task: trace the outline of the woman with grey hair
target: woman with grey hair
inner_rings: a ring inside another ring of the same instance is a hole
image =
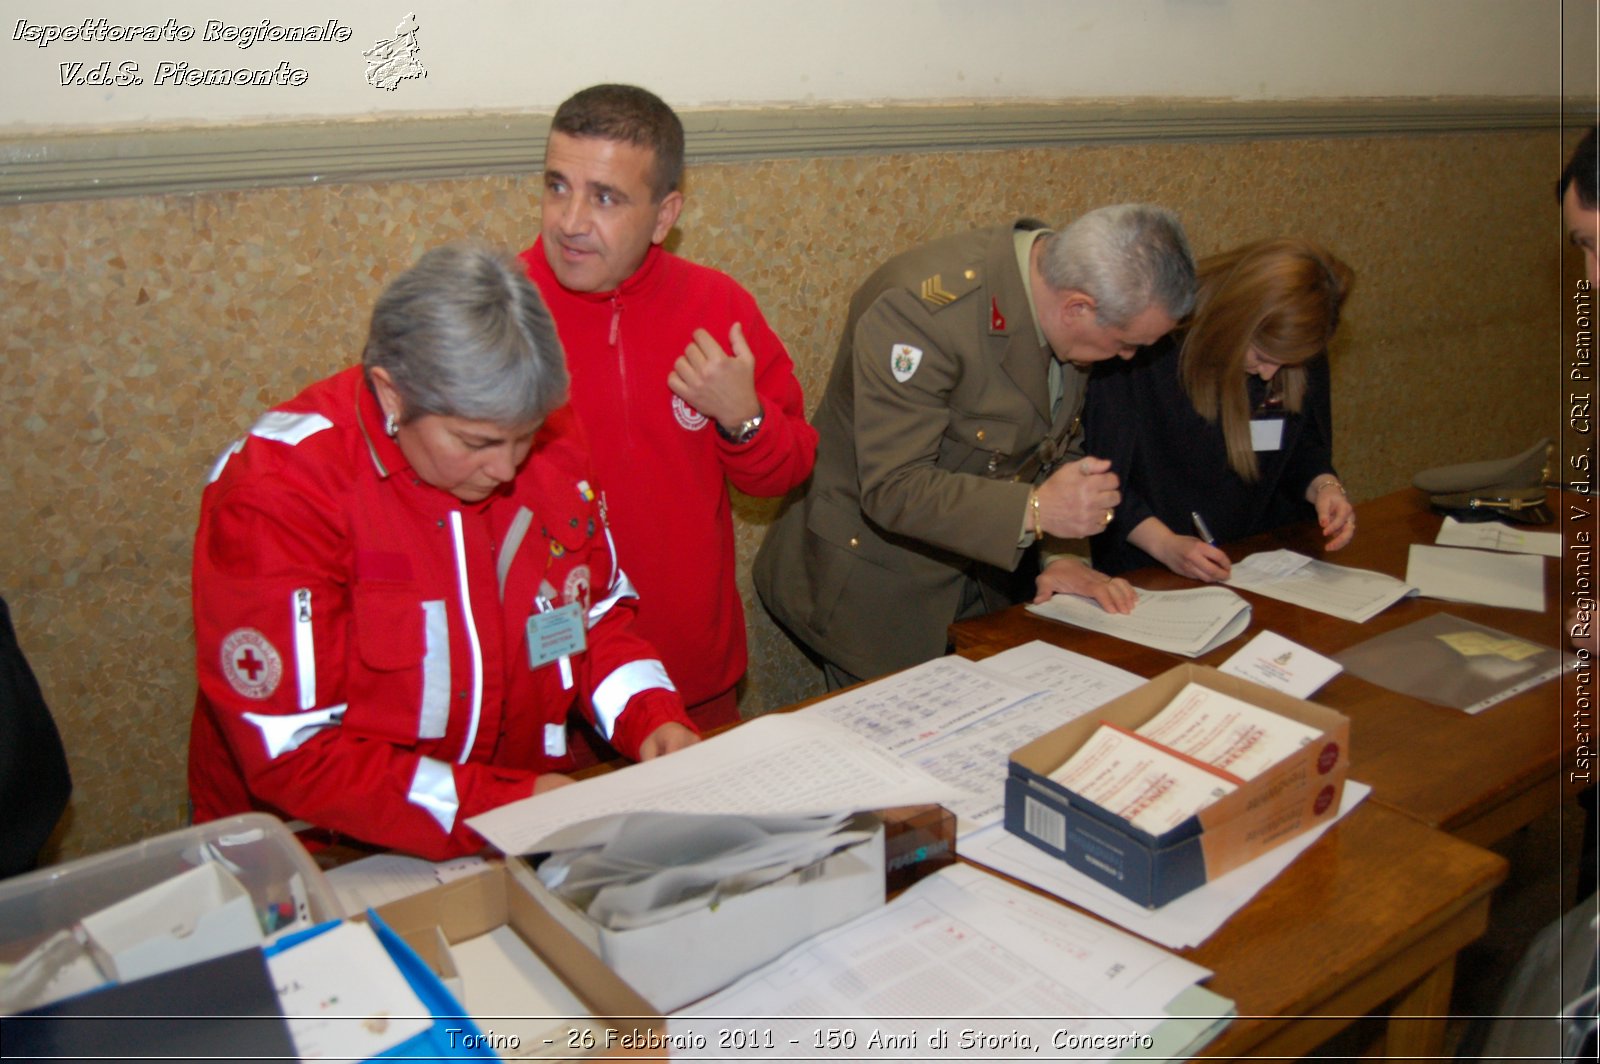
[[[464,823],[471,816],[568,781],[567,717],[574,707],[620,751],[636,760],[660,756],[698,738],[654,650],[631,632],[634,592],[617,564],[581,430],[566,403],[567,376],[553,323],[537,291],[516,263],[480,247],[453,246],[432,250],[385,289],[374,310],[362,365],[338,373],[263,416],[221,459],[204,494],[192,572],[200,688],[191,733],[189,778],[197,822],[260,808],[372,843],[436,859],[477,851],[484,841]]]

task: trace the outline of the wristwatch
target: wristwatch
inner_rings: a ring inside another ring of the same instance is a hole
[[[764,412],[758,412],[755,416],[742,422],[735,431],[730,432],[724,428],[720,422],[714,422],[717,431],[722,438],[733,444],[745,444],[754,437],[764,420]]]

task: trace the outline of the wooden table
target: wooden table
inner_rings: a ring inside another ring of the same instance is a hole
[[[1580,738],[1561,706],[1572,704],[1573,673],[1473,715],[1431,704],[1342,673],[1314,695],[1317,702],[1346,714],[1352,721],[1351,777],[1375,786],[1374,799],[1469,841],[1488,845],[1527,823],[1585,785],[1571,773]],[[1564,646],[1562,582],[1574,579],[1578,554],[1568,550],[1563,561],[1546,558],[1546,606],[1542,613],[1416,598],[1402,601],[1362,625],[1245,592],[1254,610],[1247,634],[1196,660],[1219,666],[1259,630],[1268,629],[1327,656],[1441,611],[1550,646]],[[955,625],[949,631],[958,652],[979,658],[1033,639],[1048,641],[1150,678],[1187,659],[1036,617],[1021,606]],[[1428,510],[1423,493],[1408,489],[1357,506],[1359,532],[1350,546],[1325,560],[1405,577],[1409,544],[1434,542],[1442,519]],[[1233,561],[1257,551],[1286,548],[1320,558],[1320,538],[1313,526],[1295,526],[1226,546]],[[1166,570],[1147,569],[1129,575],[1135,585],[1153,590],[1199,586]],[[1595,506],[1583,497],[1552,493],[1563,509],[1575,502],[1592,515]]]
[[[1506,877],[1506,862],[1498,856],[1435,830],[1369,799],[1337,824],[1206,942],[1181,954],[1215,971],[1207,987],[1236,1001],[1239,1017],[1201,1052],[1204,1060],[1305,1055],[1356,1019],[1388,1006],[1383,1051],[1386,1056],[1432,1057],[1442,1052],[1456,953],[1486,930],[1491,891]]]

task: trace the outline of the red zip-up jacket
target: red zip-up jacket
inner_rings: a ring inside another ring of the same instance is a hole
[[[808,478],[814,462],[818,434],[806,421],[802,394],[789,355],[750,294],[726,275],[652,247],[641,265],[620,288],[605,293],[577,293],[562,287],[548,264],[541,239],[521,256],[557,323],[571,378],[571,402],[586,427],[598,476],[606,489],[613,534],[641,595],[637,631],[658,648],[672,678],[690,706],[729,690],[746,671],[747,656],[743,609],[735,578],[735,545],[728,485],[755,497],[781,496]],[[742,446],[726,441],[710,420],[672,394],[666,381],[700,327],[731,352],[730,330],[740,322],[755,359],[755,385],[765,419],[754,437]]]
[[[264,416],[221,460],[203,497],[192,572],[199,690],[192,726],[189,775],[197,822],[259,808],[433,860],[475,851],[484,845],[465,819],[530,794],[537,774],[565,767],[566,714],[576,705],[623,754],[636,758],[641,741],[666,721],[689,722],[655,652],[630,629],[636,598],[615,560],[580,428],[567,407],[549,416],[516,478],[484,502],[469,505],[419,479],[383,429],[380,409],[359,367],[328,378]],[[587,649],[533,666],[531,616],[564,607],[581,618]]]

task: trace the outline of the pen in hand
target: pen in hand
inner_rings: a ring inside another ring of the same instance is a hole
[[[1207,545],[1216,547],[1216,541],[1199,511],[1191,511],[1191,517],[1195,530],[1199,538]]]

